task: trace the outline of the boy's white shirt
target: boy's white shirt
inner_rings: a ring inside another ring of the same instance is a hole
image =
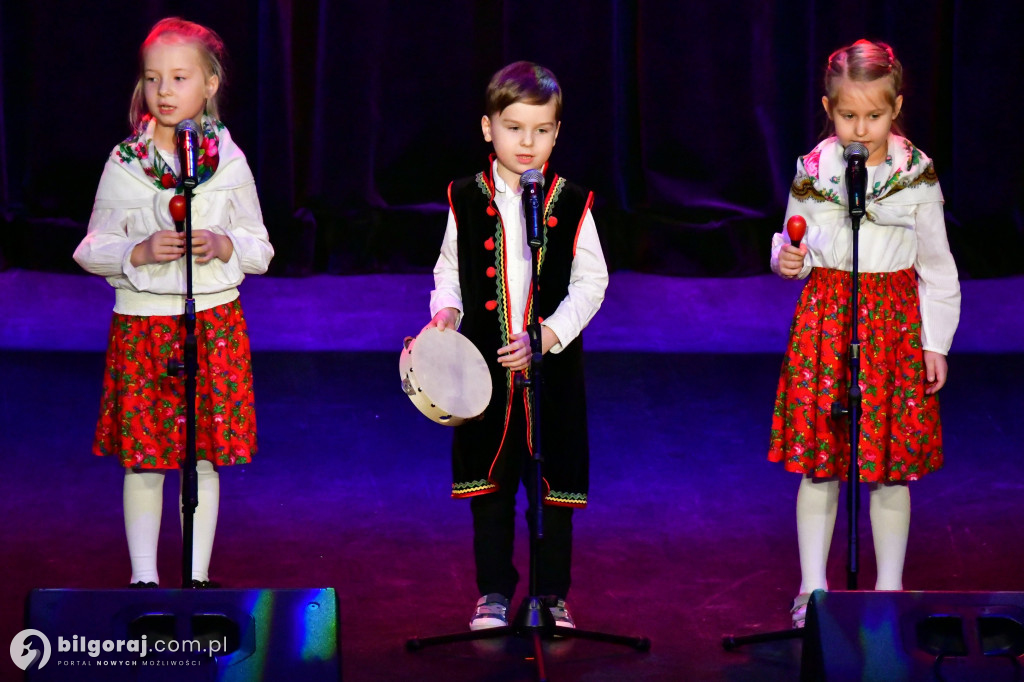
[[[559,341],[549,352],[558,353],[581,333],[599,309],[603,301],[608,282],[608,273],[596,227],[591,212],[588,208],[580,227],[570,274],[568,293],[554,313],[544,319],[543,323],[557,335]],[[505,242],[508,256],[507,267],[511,333],[523,332],[525,309],[531,286],[532,255],[526,240],[525,218],[521,205],[522,192],[511,191],[497,173],[497,162],[493,161],[492,171],[495,187],[495,199],[505,230]],[[453,212],[449,209],[448,220],[439,257],[434,269],[435,289],[431,292],[430,311],[432,317],[444,307],[460,310],[459,323],[463,312],[458,264],[457,226]]]

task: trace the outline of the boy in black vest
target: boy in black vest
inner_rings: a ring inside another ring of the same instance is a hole
[[[529,62],[516,62],[495,73],[487,89],[485,112],[481,122],[484,139],[495,148],[483,173],[452,182],[448,190],[450,207],[446,232],[434,273],[435,287],[431,295],[431,327],[460,329],[488,361],[493,385],[492,399],[481,418],[454,428],[452,497],[471,498],[479,599],[469,625],[472,630],[507,625],[507,610],[519,577],[513,563],[515,499],[520,480],[530,487],[528,431],[532,424],[526,391],[514,387],[514,376],[529,369],[531,362],[530,339],[525,329],[532,307],[536,308],[545,356],[541,411],[544,439],[544,538],[537,547],[537,590],[545,599],[559,627],[575,627],[565,601],[570,586],[572,511],[587,504],[589,450],[586,417],[581,332],[601,306],[609,277],[591,210],[593,194],[555,174],[547,163],[560,128],[562,93],[552,72]],[[519,179],[530,168],[544,173],[543,240],[540,256],[540,292],[537,302],[531,296],[532,255],[528,246]]]

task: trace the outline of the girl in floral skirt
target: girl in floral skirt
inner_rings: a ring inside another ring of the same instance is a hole
[[[218,117],[217,93],[224,80],[222,39],[210,29],[176,18],[167,18],[155,24],[140,49],[140,72],[131,103],[130,118],[134,134],[114,148],[104,167],[87,233],[73,257],[88,272],[106,277],[116,294],[106,361],[100,415],[93,445],[94,454],[115,456],[125,468],[123,501],[133,586],[157,587],[157,545],[161,520],[163,482],[166,470],[179,468],[184,459],[186,409],[183,377],[168,374],[168,361],[183,357],[185,291],[184,234],[176,231],[169,207],[172,197],[182,194],[175,128],[182,120],[193,119],[201,129],[192,212],[193,287],[198,347],[196,442],[199,497],[194,517],[192,587],[206,587],[219,505],[218,466],[248,463],[257,446],[249,343],[237,287],[248,273],[264,273],[274,253],[263,222],[253,177],[245,158]]]
[[[866,211],[859,235],[859,297],[857,308],[861,357],[862,412],[858,462],[860,480],[870,484],[869,512],[877,567],[877,590],[901,590],[910,516],[909,482],[941,467],[943,458],[938,397],[947,375],[946,359],[959,319],[960,295],[957,271],[947,242],[941,190],[931,160],[900,134],[902,67],[887,44],[861,40],[830,55],[822,101],[834,132],[798,161],[785,218],[804,216],[808,231],[797,249],[782,232],[773,236],[771,267],[780,277],[808,279],[798,302],[781,373],[772,426],[769,458],[802,475],[797,497],[797,527],[802,582],[791,612],[794,627],[803,627],[809,593],[827,588],[826,564],[838,506],[839,482],[847,478],[850,452],[848,420],[830,417],[833,402],[847,405],[848,352],[852,322],[852,232],[845,183],[844,147],[855,141],[868,147]]]

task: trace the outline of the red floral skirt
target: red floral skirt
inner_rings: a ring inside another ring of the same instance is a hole
[[[105,370],[100,414],[93,446],[93,454],[118,456],[125,467],[152,469],[178,468],[184,458],[186,413],[184,376],[167,376],[167,363],[172,358],[183,359],[184,326],[180,316],[129,316],[115,313],[112,321]],[[256,429],[249,340],[240,301],[236,301],[198,312],[196,328],[198,365],[196,388],[196,441],[197,459],[210,460],[217,465],[246,464],[256,450]]]
[[[921,322],[916,275],[912,269],[889,273],[861,273],[860,278],[858,336],[861,342],[860,379],[862,398],[858,461],[860,481],[876,482],[911,481],[942,467],[943,459],[938,397],[925,395],[925,369],[920,338]],[[815,267],[799,299],[780,376],[772,424],[769,460],[784,463],[786,470],[822,477],[848,478],[850,452],[848,419],[831,419],[831,405],[835,402],[848,406],[848,352],[851,329],[851,273]]]

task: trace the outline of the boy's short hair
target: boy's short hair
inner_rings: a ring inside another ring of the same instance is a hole
[[[549,69],[528,61],[518,61],[506,66],[494,74],[486,90],[485,105],[485,113],[489,116],[499,113],[509,106],[517,102],[529,104],[543,105],[554,99],[556,121],[560,121],[562,110],[562,93],[556,77]]]

